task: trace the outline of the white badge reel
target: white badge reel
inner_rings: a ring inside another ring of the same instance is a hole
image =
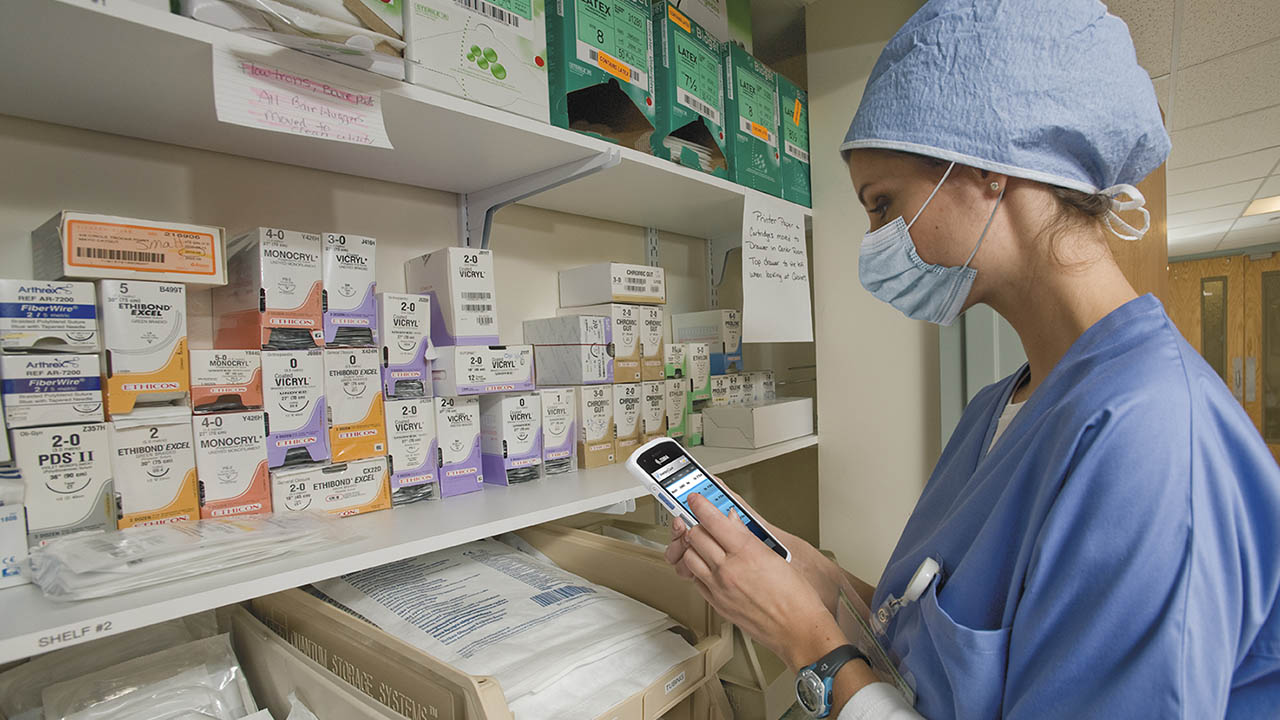
[[[872,615],[870,624],[877,636],[884,637],[889,623],[901,608],[918,600],[941,571],[941,565],[933,557],[926,557],[922,562],[908,584],[901,597],[896,597],[891,594],[886,599]]]

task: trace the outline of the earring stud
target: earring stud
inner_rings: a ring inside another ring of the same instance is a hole
[[[992,182],[990,186],[993,191],[998,191],[1000,186],[998,182]]]

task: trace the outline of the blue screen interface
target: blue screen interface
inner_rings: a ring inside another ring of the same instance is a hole
[[[737,504],[730,495],[723,490],[694,463],[687,456],[678,455],[669,462],[661,466],[652,475],[689,513],[693,514],[688,501],[690,494],[700,494],[715,506],[722,514],[729,516],[730,509],[736,510],[737,518],[755,535],[769,547],[785,557],[785,551],[754,519],[749,517]]]

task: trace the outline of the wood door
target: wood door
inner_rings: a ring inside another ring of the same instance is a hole
[[[1280,462],[1280,256],[1273,255],[1271,258],[1247,261],[1245,291],[1245,338],[1244,385],[1245,408],[1275,456]]]
[[[1247,295],[1246,266],[1250,263],[1244,255],[1174,263],[1169,265],[1168,295],[1165,303],[1168,314],[1187,340],[1219,374],[1238,401],[1244,403],[1246,396],[1246,315]]]

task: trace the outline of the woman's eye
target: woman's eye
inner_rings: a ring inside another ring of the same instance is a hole
[[[889,201],[885,198],[878,198],[874,207],[872,213],[877,215],[883,218],[889,207]]]

